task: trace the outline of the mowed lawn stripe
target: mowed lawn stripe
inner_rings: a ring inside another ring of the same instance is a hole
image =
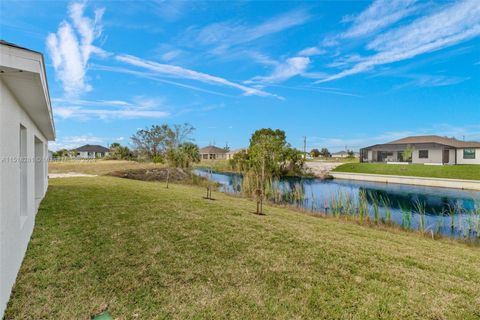
[[[334,219],[318,218],[277,207],[266,207],[267,216],[252,215],[255,203],[214,192],[214,201],[203,199],[205,189],[184,185],[172,185],[167,190],[164,183],[144,182],[110,177],[51,179],[48,193],[41,205],[33,235],[6,313],[6,319],[51,318],[86,318],[106,306],[115,317],[147,319],[154,318],[232,318],[419,319],[478,319],[480,315],[480,248],[468,246],[448,239],[433,241],[414,234],[393,230],[380,230]]]

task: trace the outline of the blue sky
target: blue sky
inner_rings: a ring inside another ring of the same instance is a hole
[[[97,2],[11,1],[1,0],[0,38],[44,53],[57,132],[57,141],[51,144],[52,149],[77,147],[86,143],[107,144],[117,141],[125,145],[136,130],[153,124],[189,122],[197,128],[194,139],[201,146],[211,143],[236,148],[246,146],[252,131],[264,127],[280,128],[286,131],[289,143],[303,148],[303,136],[307,137],[308,148],[327,147],[334,151],[358,147],[416,134],[435,134],[480,140],[480,5],[478,1],[425,1],[403,0],[365,1],[219,2],[119,1]]]

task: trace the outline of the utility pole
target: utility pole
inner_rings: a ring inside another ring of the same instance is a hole
[[[306,136],[304,136],[304,159],[306,160],[307,159],[306,146]]]

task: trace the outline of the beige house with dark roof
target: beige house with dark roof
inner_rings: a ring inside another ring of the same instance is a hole
[[[85,145],[75,149],[77,152],[77,157],[80,158],[88,158],[92,159],[99,158],[103,158],[109,154],[110,150],[110,149],[107,148],[100,145],[92,145],[86,144],[88,145]]]
[[[227,156],[228,152],[225,149],[221,148],[211,145],[209,145],[199,150],[201,158],[201,160],[224,160],[228,159]]]
[[[382,144],[373,145],[360,150],[360,162],[384,162],[388,163],[403,162],[409,162],[417,164],[480,164],[480,142],[474,141],[463,141],[452,138],[431,135],[429,136],[414,136],[405,138]],[[404,151],[410,148],[412,152],[411,158],[405,160]]]

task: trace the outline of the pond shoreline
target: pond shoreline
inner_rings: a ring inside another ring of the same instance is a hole
[[[423,186],[434,187],[449,188],[465,190],[471,190],[480,191],[480,181],[474,180],[455,179],[422,177],[410,176],[386,175],[360,173],[338,172],[331,172],[330,174],[334,179],[349,180],[364,181],[386,183],[401,184]]]
[[[473,239],[477,242],[480,237],[480,192],[476,191],[451,188],[443,188],[378,182],[361,180],[337,179],[301,178],[287,177],[272,181],[272,186],[267,201],[282,205],[294,206],[304,211],[311,212],[315,214],[322,213],[326,215],[345,216],[355,219],[370,220],[388,225],[393,223],[406,229],[415,229],[423,232],[438,234],[451,238]],[[242,195],[242,176],[234,173],[226,173],[197,169],[195,173],[219,184],[219,191],[236,195]]]

